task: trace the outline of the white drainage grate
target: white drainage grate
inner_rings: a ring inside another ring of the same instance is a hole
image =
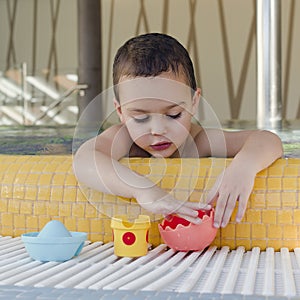
[[[67,288],[101,290],[109,290],[130,291],[134,290],[147,291],[161,291],[182,293],[191,292],[206,294],[210,293],[242,295],[282,296],[290,297],[300,296],[300,247],[291,252],[286,248],[282,248],[280,252],[275,252],[273,248],[269,248],[265,251],[255,248],[246,252],[242,246],[231,252],[228,247],[217,248],[211,247],[202,252],[176,252],[162,244],[152,250],[145,256],[133,259],[126,257],[121,258],[114,256],[113,243],[104,244],[100,242],[87,243],[79,256],[63,263],[53,262],[44,263],[32,260],[28,255],[20,238],[0,237],[0,285],[5,286]]]

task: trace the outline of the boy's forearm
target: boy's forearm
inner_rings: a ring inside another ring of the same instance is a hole
[[[244,145],[241,150],[237,153],[232,162],[233,164],[238,163],[240,167],[246,168],[250,168],[253,172],[257,173],[267,167],[274,162],[278,158],[282,157],[283,153],[282,143],[278,136],[268,131],[254,131],[247,139]]]
[[[79,151],[74,158],[73,166],[77,179],[82,183],[93,189],[106,193],[117,195],[128,198],[136,198],[139,193],[145,188],[148,188],[155,185],[150,180],[136,173],[112,158],[98,151],[93,151],[82,153]]]

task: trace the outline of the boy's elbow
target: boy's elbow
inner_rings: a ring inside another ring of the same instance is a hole
[[[277,158],[279,158],[283,157],[284,153],[283,146],[283,144],[279,136],[273,133],[272,134],[274,135],[276,146],[277,154]]]
[[[81,161],[79,160],[81,160],[81,156],[78,152],[78,150],[73,156],[72,166],[75,177],[79,180],[80,174],[79,170],[80,170]]]
[[[283,157],[284,153],[283,146],[283,144],[279,136],[271,131],[263,130],[263,132],[265,132],[270,136],[271,140],[272,146],[274,153],[276,159]]]
[[[85,173],[84,175],[85,171],[86,168],[84,167],[86,164],[86,155],[82,152],[84,152],[82,148],[79,148],[73,156],[73,159],[72,166],[74,174],[78,181],[84,181]]]

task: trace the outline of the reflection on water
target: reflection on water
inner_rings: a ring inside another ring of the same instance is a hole
[[[277,133],[280,137],[283,143],[284,151],[284,156],[287,157],[300,157],[300,130],[292,130],[290,131],[285,131],[277,132]]]
[[[0,154],[22,154],[26,155],[39,154],[68,154],[72,153],[72,144],[74,128],[65,126],[67,127],[56,128],[58,127],[0,127]]]
[[[72,143],[75,128],[66,126],[60,128],[56,127],[0,127],[0,154],[22,154],[26,155],[39,154],[72,154]],[[284,157],[300,157],[300,127],[296,128],[291,128],[275,132],[279,135],[283,142],[284,148]],[[251,126],[243,124],[239,124],[241,129],[251,129]],[[237,130],[237,126],[231,126],[231,130]],[[225,125],[224,128],[229,128],[230,123]]]

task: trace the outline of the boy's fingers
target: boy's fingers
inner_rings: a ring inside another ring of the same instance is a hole
[[[226,204],[226,205],[222,219],[221,226],[221,227],[225,227],[228,223],[235,207],[238,196],[236,195],[230,195]]]
[[[204,210],[209,210],[211,209],[211,205],[209,204],[198,202],[187,202],[184,204],[187,208],[188,207],[195,210],[203,209]]]
[[[194,209],[184,206],[182,206],[182,208],[181,206],[179,210],[178,208],[177,214],[179,215],[179,214],[187,216],[194,218],[197,218],[198,216],[198,211]]]
[[[226,207],[226,205],[228,200],[228,196],[227,194],[225,195],[219,196],[215,210],[214,223],[214,227],[219,228],[221,224]]]
[[[177,214],[178,216],[194,224],[199,224],[203,221],[201,219],[197,217],[195,218],[196,217],[192,217],[185,215],[181,214]]]
[[[219,193],[217,192],[211,193],[209,192],[207,197],[206,198],[206,202],[210,204],[211,204],[216,202],[219,196]]]
[[[241,221],[245,213],[247,206],[247,201],[249,197],[248,195],[240,195],[239,199],[239,203],[238,210],[236,217],[236,221],[239,222]]]

